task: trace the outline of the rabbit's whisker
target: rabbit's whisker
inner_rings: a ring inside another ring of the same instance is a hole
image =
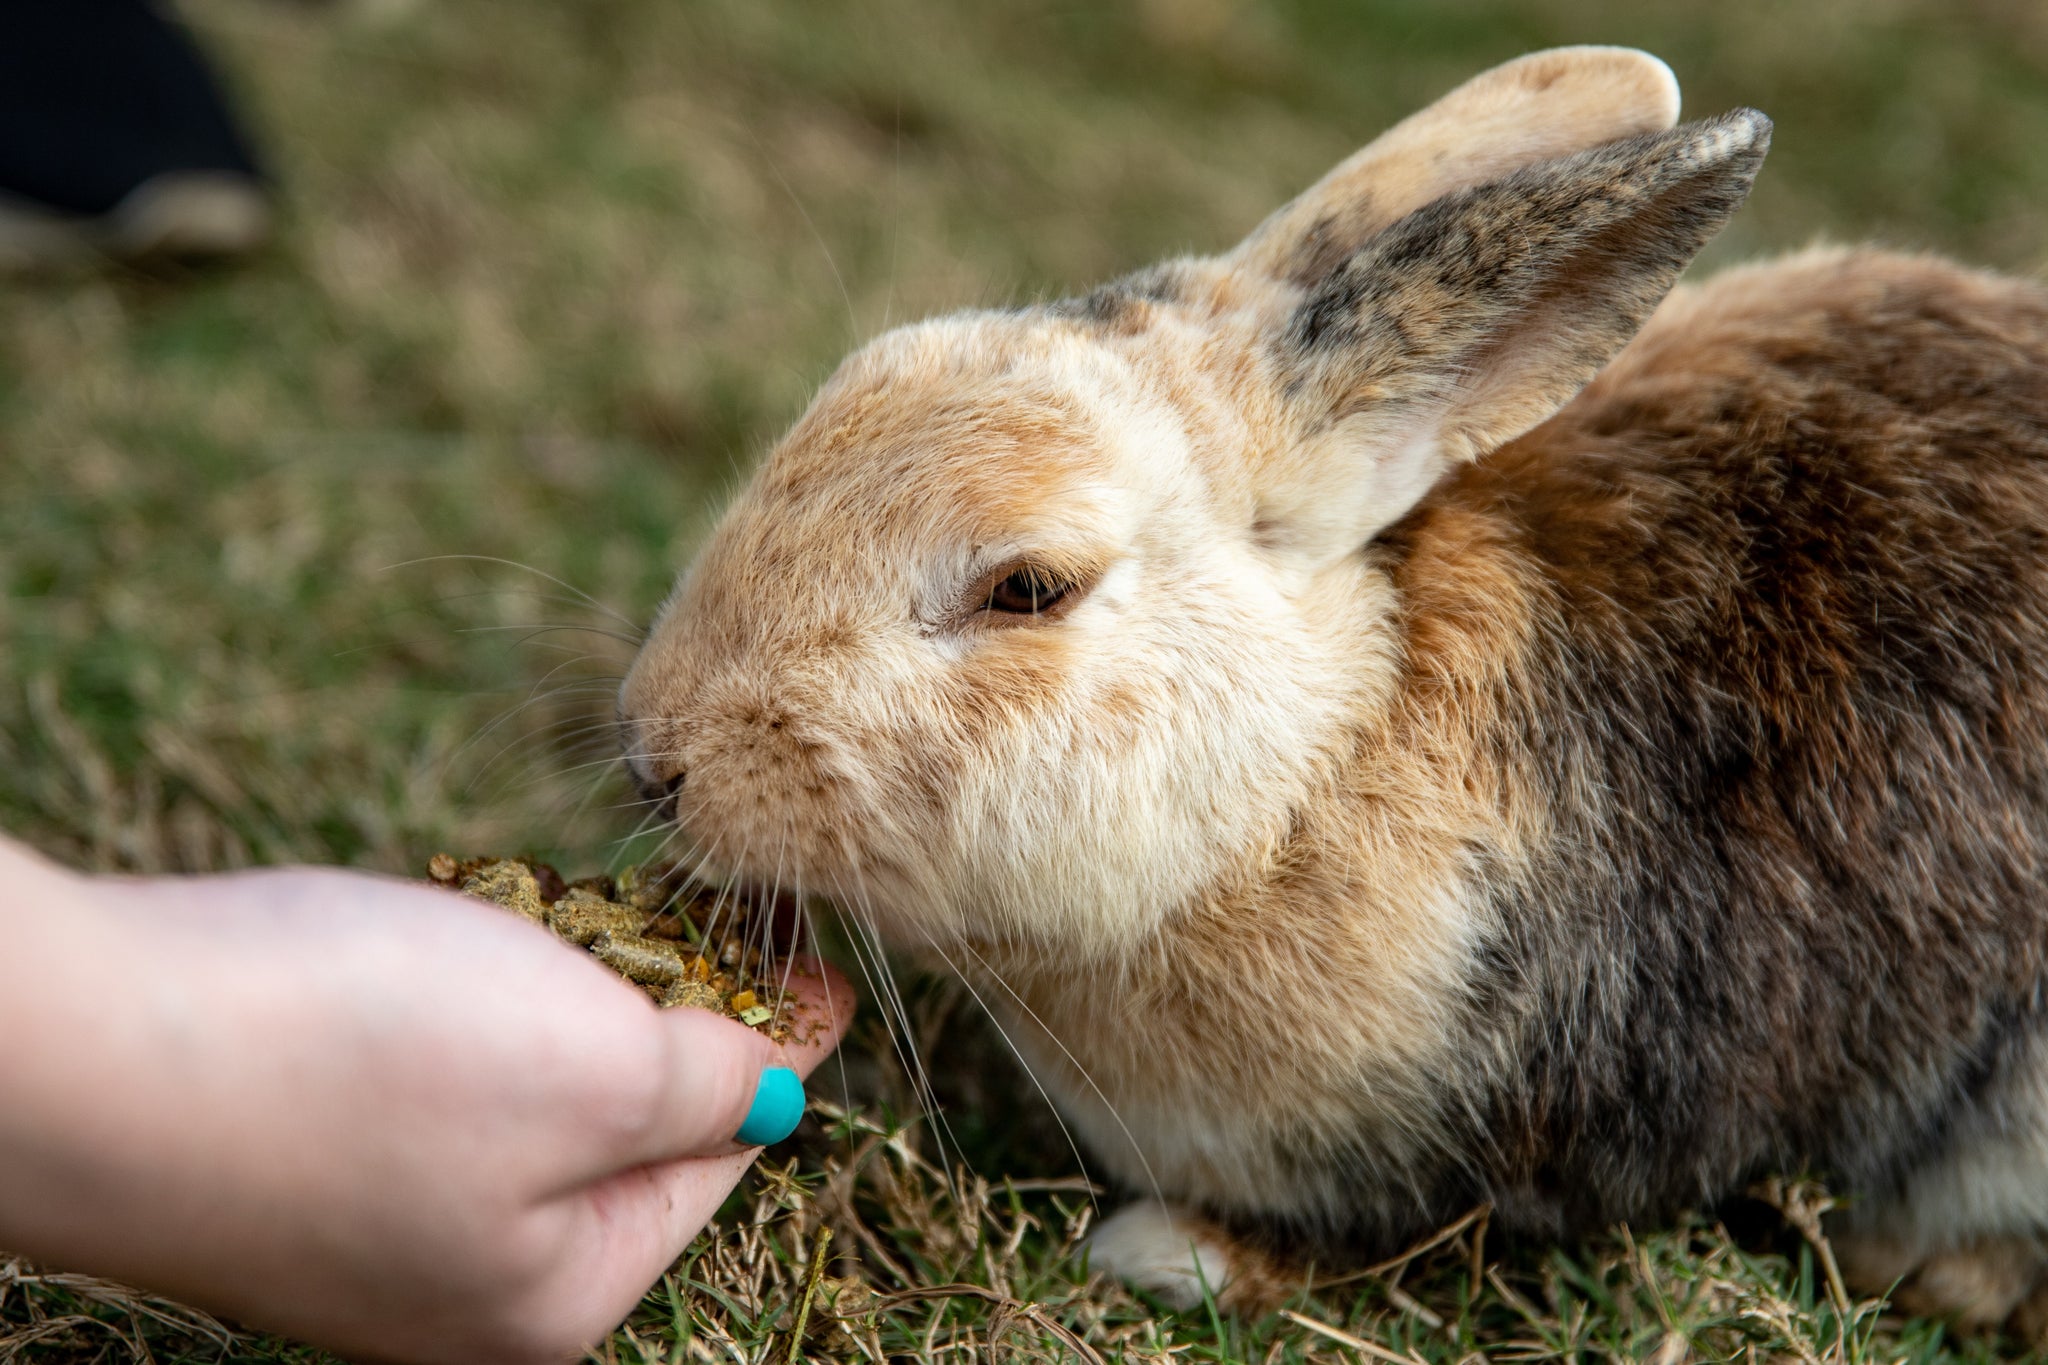
[[[925,942],[946,964],[979,1006],[1019,1064],[1046,1105],[1090,1187],[1088,1200],[1099,1216],[1100,1208],[1093,1190],[1095,1181],[1080,1147],[1060,1110],[1030,1061],[967,974],[962,973],[933,936],[925,934]],[[978,953],[974,954],[985,972],[1010,995],[1048,1038],[1059,1048],[1116,1120],[1144,1168],[1155,1197],[1163,1208],[1166,1202],[1159,1183],[1130,1129],[1097,1085],[1066,1047],[989,964]],[[961,946],[973,953],[972,946],[962,942]]]
[[[390,572],[419,565],[450,561],[489,564],[512,568],[532,574],[554,584],[569,593],[577,600],[615,619],[633,633],[636,639],[642,638],[638,623],[615,609],[563,579],[529,564],[501,557],[477,554],[452,553],[417,558],[386,565],[383,571]]]

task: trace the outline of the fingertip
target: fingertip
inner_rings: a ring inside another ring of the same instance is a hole
[[[704,1009],[683,1007],[662,1011],[661,1023],[668,1040],[665,1092],[651,1156],[662,1158],[729,1152],[752,1107],[762,1074],[781,1063],[775,1044],[755,1030]]]
[[[806,1109],[802,1082],[837,1045],[855,1011],[855,996],[842,974],[813,959],[802,959],[790,966],[782,1022],[788,1030],[780,1045],[755,1029],[708,1010],[686,1006],[661,1011],[660,1022],[667,1043],[662,1092],[648,1136],[634,1148],[641,1161],[724,1154],[739,1146],[765,1146],[789,1137]]]
[[[829,964],[815,958],[802,958],[792,965],[787,987],[790,998],[789,1034],[782,1046],[783,1061],[805,1077],[839,1044],[857,1011],[857,995],[843,974]]]
[[[778,1065],[766,1068],[760,1075],[750,1107],[736,1134],[735,1140],[744,1146],[769,1146],[788,1138],[800,1123],[806,1108],[806,1099],[802,1080],[792,1068]]]

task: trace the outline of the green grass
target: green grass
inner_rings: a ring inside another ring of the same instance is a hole
[[[631,642],[605,633],[646,619],[726,489],[848,345],[892,322],[949,308],[1062,293],[1172,251],[1220,247],[1378,128],[1491,62],[1557,41],[1630,41],[1671,59],[1696,114],[1753,103],[1778,119],[1777,145],[1752,203],[1710,255],[1718,263],[1826,237],[1931,247],[2011,270],[2041,267],[2048,188],[2048,15],[2029,0],[1928,0],[1644,6],[1637,0],[1221,0],[965,5],[936,0],[465,0],[308,5],[205,0],[190,9],[244,94],[286,183],[288,232],[265,258],[229,272],[0,282],[0,827],[81,866],[156,871],[310,859],[413,872],[434,849],[530,849],[580,867],[629,854],[604,717]],[[791,1172],[764,1172],[607,1349],[619,1361],[779,1359],[817,1226],[838,1228],[811,1349],[860,1357],[1057,1354],[1064,1329],[1107,1359],[1265,1362],[1359,1358],[1300,1322],[1169,1314],[1082,1274],[1072,1249],[1093,1211],[1053,1130],[941,982],[914,991],[972,1174],[949,1190],[924,1127],[880,1122],[915,1110],[876,1025],[847,1048],[840,1131],[810,1133]],[[1707,1220],[1559,1249],[1455,1239],[1394,1272],[1303,1297],[1299,1313],[1413,1359],[1981,1359],[1990,1347],[1830,1303],[1811,1247],[1780,1232],[1734,1242]],[[286,1344],[220,1336],[177,1310],[17,1268],[0,1270],[0,1360],[303,1360]]]

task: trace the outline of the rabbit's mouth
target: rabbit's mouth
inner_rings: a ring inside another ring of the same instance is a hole
[[[842,943],[849,940],[863,953],[880,946],[930,960],[936,966],[961,950],[991,952],[998,946],[948,926],[941,930],[886,898],[876,896],[865,889],[853,895],[740,875],[717,878],[698,868],[691,876],[700,896],[726,900],[736,908],[731,922],[745,927],[733,931],[762,946],[778,961],[787,961],[796,953],[819,955],[825,950],[826,926],[837,927]]]

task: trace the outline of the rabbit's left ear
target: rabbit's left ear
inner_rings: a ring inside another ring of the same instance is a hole
[[[1554,414],[1634,335],[1686,265],[1743,202],[1768,147],[1771,122],[1754,110],[1602,145],[1443,196],[1395,222],[1310,285],[1262,344],[1281,398],[1300,437],[1259,472],[1258,535],[1268,550],[1314,564],[1356,549],[1411,509],[1446,470],[1508,441]]]
[[[1620,47],[1578,46],[1534,52],[1481,73],[1378,136],[1264,221],[1223,260],[1231,270],[1304,285],[1312,283],[1401,217],[1453,191],[1499,178],[1515,170],[1626,137],[1669,130],[1677,120],[1680,93],[1672,70],[1650,53]]]

